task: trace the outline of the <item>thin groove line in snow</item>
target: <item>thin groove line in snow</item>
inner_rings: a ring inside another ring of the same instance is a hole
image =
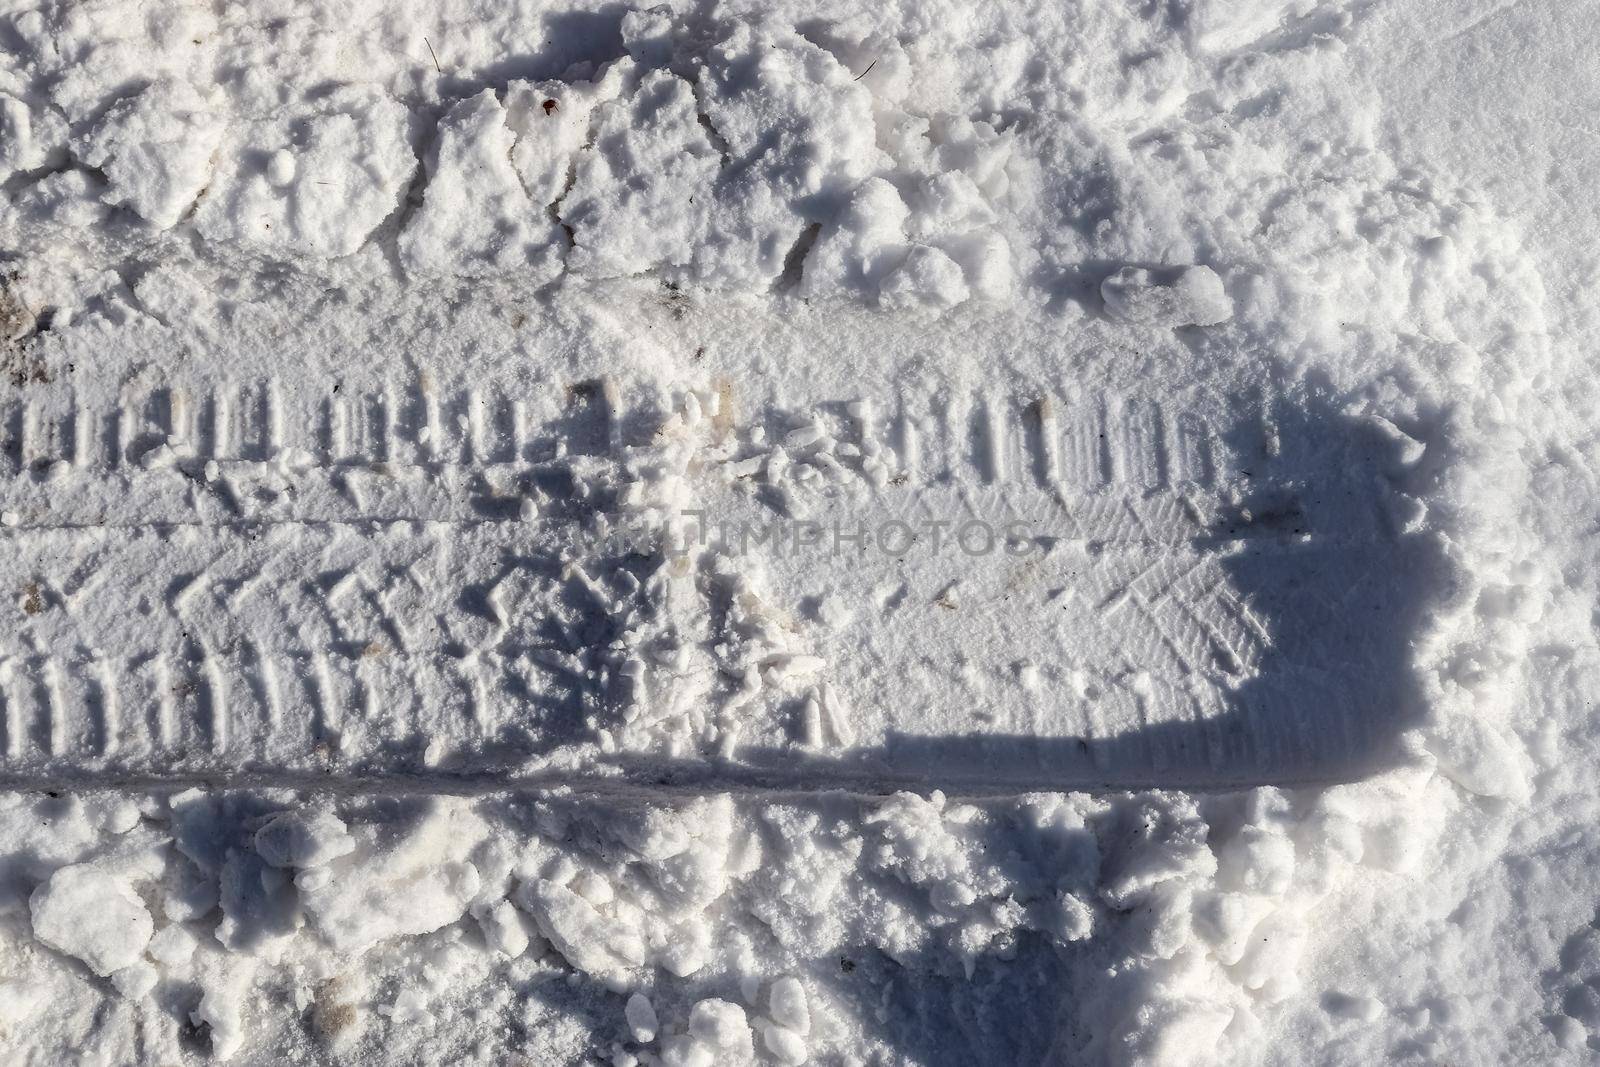
[[[926,793],[938,790],[951,799],[1004,801],[1044,793],[1083,793],[1101,795],[1177,790],[1189,793],[1224,794],[1270,785],[1289,787],[1322,787],[1359,781],[1385,769],[1382,765],[1346,774],[1265,775],[1172,777],[1120,780],[1085,778],[1080,780],[1012,782],[894,776],[843,777],[810,788],[774,778],[702,779],[674,782],[641,782],[632,778],[574,774],[536,776],[371,774],[342,776],[314,773],[239,773],[164,775],[138,774],[0,775],[0,791],[93,793],[97,791],[173,793],[195,788],[214,791],[247,790],[286,790],[344,795],[489,797],[510,794],[556,794],[576,798],[658,801],[722,795],[774,803],[827,796],[874,801],[903,792]]]

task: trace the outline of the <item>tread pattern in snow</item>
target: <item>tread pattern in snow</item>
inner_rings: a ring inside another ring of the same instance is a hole
[[[616,678],[613,647],[661,558],[580,543],[582,520],[610,504],[584,476],[649,436],[608,380],[519,391],[513,384],[447,389],[426,371],[402,383],[312,389],[276,380],[147,383],[106,396],[65,384],[36,385],[0,410],[5,471],[0,582],[18,594],[19,622],[0,644],[1,755],[10,773],[179,774],[213,770],[494,773],[593,739]],[[769,439],[790,441],[791,463],[824,474],[789,487],[860,522],[977,516],[1020,521],[1037,550],[1026,556],[770,554],[760,564],[774,600],[791,607],[832,596],[853,624],[817,629],[832,720],[805,773],[817,782],[948,780],[978,789],[1100,783],[1282,781],[1343,776],[1371,768],[1393,739],[1407,681],[1403,644],[1435,560],[1384,520],[1381,444],[1273,402],[1110,392],[958,393],[909,386],[885,403],[822,399],[796,439],[794,414],[767,403]],[[719,768],[696,756],[638,764],[694,778],[784,780],[805,727],[781,700],[746,729],[739,759]],[[706,490],[716,514],[761,514],[761,497],[728,478]]]

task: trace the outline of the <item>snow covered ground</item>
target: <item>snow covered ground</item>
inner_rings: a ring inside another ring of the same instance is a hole
[[[18,3],[0,11],[0,1037],[7,1064],[731,1064],[1582,1063],[1600,1049],[1597,753],[1600,389],[1583,356],[1600,327],[1590,189],[1600,168],[1598,22],[1580,6],[1395,0],[849,4],[254,3]]]

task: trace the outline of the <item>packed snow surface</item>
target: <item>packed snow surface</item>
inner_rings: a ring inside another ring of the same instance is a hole
[[[1516,5],[1291,0],[957,4],[263,3],[95,2],[13,4],[0,17],[0,1053],[14,1064],[1067,1064],[1588,1062],[1600,1045],[1596,744],[1596,381],[1584,368],[1600,234],[1578,205],[1600,164],[1587,14]]]

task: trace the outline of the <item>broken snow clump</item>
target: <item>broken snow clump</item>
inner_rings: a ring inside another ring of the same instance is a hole
[[[409,113],[400,103],[374,90],[347,86],[316,100],[290,106],[257,120],[231,123],[219,150],[219,163],[194,217],[199,232],[207,239],[237,243],[251,250],[327,258],[356,252],[387,217],[396,211],[418,163],[408,140]]]
[[[124,880],[90,865],[69,865],[56,870],[46,882],[33,892],[29,902],[34,933],[40,941],[83,962],[96,974],[104,977],[137,962],[154,933],[153,920],[137,893]]]
[[[399,239],[400,252],[408,267],[419,274],[468,278],[514,273],[540,285],[560,274],[566,239],[541,204],[532,200],[514,163],[513,113],[488,89],[454,106],[440,119],[435,147],[427,163],[428,178],[423,201]],[[525,92],[514,97],[525,108],[528,103]]]

